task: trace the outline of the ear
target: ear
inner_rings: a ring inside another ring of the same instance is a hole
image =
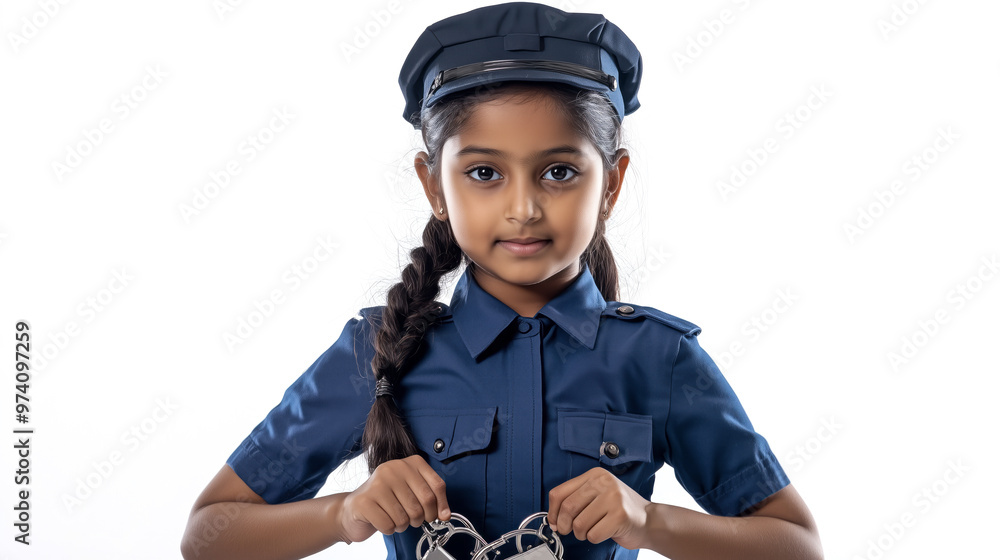
[[[440,186],[431,173],[428,164],[428,154],[422,150],[416,156],[414,162],[414,168],[422,184],[425,194],[431,206],[432,214],[440,220],[445,220],[447,215],[447,210],[443,194],[441,191]],[[445,213],[439,213],[439,208],[445,208]]]
[[[624,175],[630,161],[630,157],[626,149],[622,148],[616,152],[614,162],[612,167],[607,174],[607,180],[605,192],[605,197],[606,201],[602,209],[611,210],[615,204],[618,197],[622,189]]]

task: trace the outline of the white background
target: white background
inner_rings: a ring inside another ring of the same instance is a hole
[[[401,1],[393,14],[389,2],[244,2],[221,14],[214,2],[70,2],[45,15],[47,2],[20,0],[0,3],[0,337],[4,342],[0,505],[0,558],[175,558],[192,503],[235,447],[279,400],[285,388],[328,347],[359,307],[382,304],[430,212],[412,165],[420,137],[403,119],[397,73],[415,38],[431,23],[487,2]],[[997,456],[995,407],[1000,276],[983,263],[1000,258],[997,181],[1000,80],[1000,5],[990,1],[642,2],[563,2],[562,9],[603,13],[630,36],[643,54],[642,107],[625,120],[632,163],[608,229],[623,280],[621,300],[662,309],[702,326],[701,342],[723,369],[760,433],[764,434],[819,523],[827,558],[933,558],[978,556],[994,549]],[[14,410],[14,325],[30,321],[36,359],[31,388],[31,547],[14,543]],[[286,296],[240,345],[225,341],[274,289]],[[337,544],[318,558],[379,558],[385,553],[380,533],[363,543]],[[665,467],[660,472],[653,500],[698,509]],[[334,472],[319,495],[355,489],[365,478],[357,460]],[[309,263],[320,238],[337,247],[297,286],[284,281],[286,272]],[[206,188],[232,159],[242,166],[222,190]],[[743,165],[747,180],[724,199],[717,187]],[[271,140],[252,160],[240,149],[249,135]],[[778,148],[759,166],[749,156],[770,137]],[[275,110],[294,115],[281,131],[265,131]],[[180,211],[200,194],[212,194],[190,221]],[[918,347],[896,368],[890,358],[907,339]],[[97,467],[115,453],[123,459],[105,476]],[[908,513],[915,523],[894,533],[886,528]],[[768,323],[758,337],[744,326],[756,317]],[[87,145],[104,118],[113,129]],[[774,304],[780,290],[792,295],[792,305]],[[742,356],[727,355],[732,343],[743,344]],[[788,113],[800,126],[788,137]],[[143,441],[121,438],[135,428]],[[450,301],[451,283],[438,299]]]

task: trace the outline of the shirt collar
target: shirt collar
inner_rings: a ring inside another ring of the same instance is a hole
[[[491,345],[504,330],[520,316],[517,312],[481,288],[472,276],[471,267],[467,266],[455,287],[450,305],[452,315],[458,331],[473,359],[477,359],[482,352]],[[544,315],[588,349],[594,348],[601,315],[607,304],[593,278],[587,264],[583,264],[581,272],[575,280],[539,310],[538,315]]]

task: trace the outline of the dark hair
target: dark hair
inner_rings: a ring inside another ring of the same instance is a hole
[[[387,379],[394,388],[420,353],[425,331],[430,328],[440,308],[435,299],[440,291],[440,279],[463,264],[475,266],[457,244],[449,221],[440,220],[432,215],[422,232],[423,245],[410,250],[410,262],[403,270],[401,280],[389,289],[381,319],[375,329],[374,345],[375,353],[371,363],[376,380]],[[428,153],[427,164],[430,175],[440,180],[440,153],[445,141],[463,129],[477,104],[508,95],[512,101],[548,96],[555,110],[562,111],[579,135],[590,140],[602,157],[605,173],[616,164],[616,155],[622,140],[621,126],[614,108],[603,94],[558,83],[508,81],[443,96],[433,107],[423,109],[420,116],[422,137]],[[393,398],[377,397],[369,413],[362,438],[369,474],[386,461],[405,458],[419,451]],[[588,265],[598,287],[606,300],[618,300],[618,271],[609,245],[604,235],[606,222],[599,217],[592,240],[581,256],[581,264]]]

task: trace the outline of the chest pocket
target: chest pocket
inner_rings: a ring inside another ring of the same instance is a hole
[[[495,422],[497,407],[481,408],[441,409],[443,408],[419,409],[403,412],[417,446],[423,453],[428,463],[445,482],[448,501],[451,509],[467,517],[479,531],[485,524],[485,508],[487,501],[487,460],[489,452],[495,447],[494,436],[497,428]],[[473,539],[457,539],[463,541]]]
[[[569,478],[579,476],[591,468],[601,466],[628,482],[629,474],[635,472],[638,464],[652,462],[652,416],[619,412],[591,411],[559,408],[557,414],[559,448],[571,452]]]

